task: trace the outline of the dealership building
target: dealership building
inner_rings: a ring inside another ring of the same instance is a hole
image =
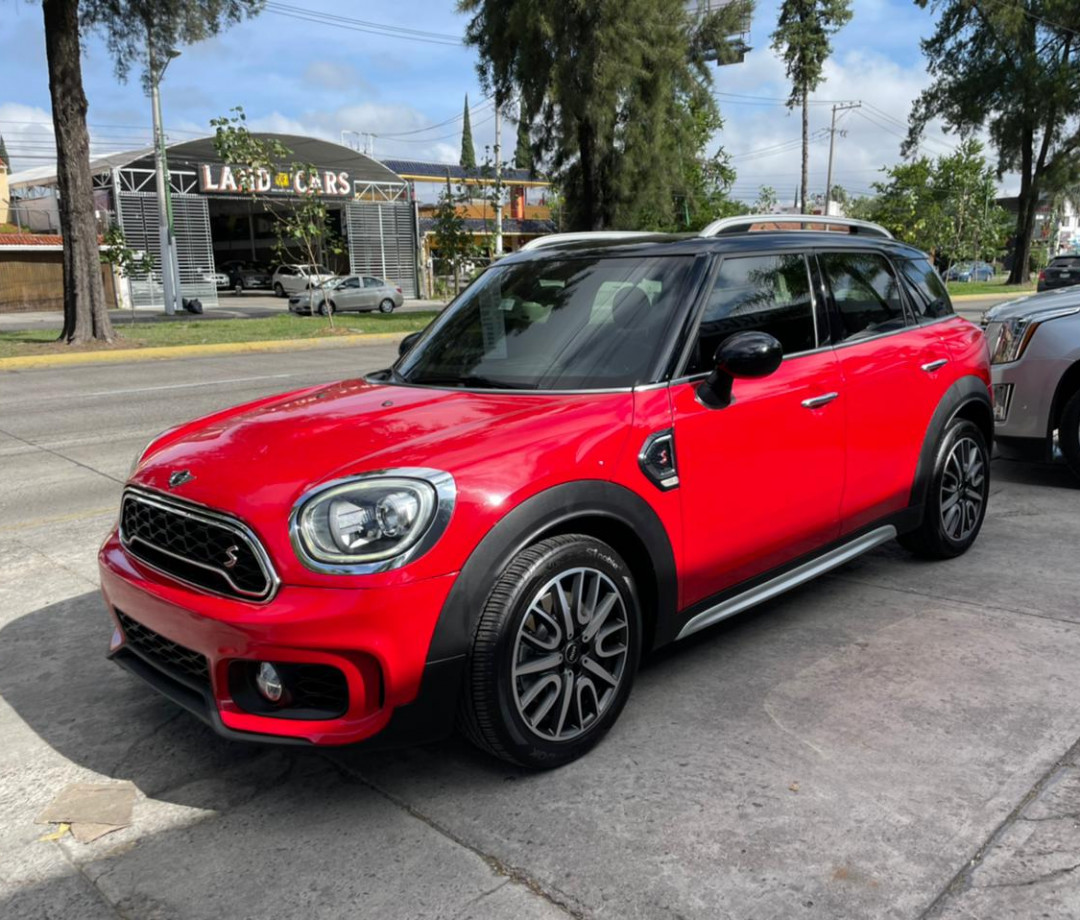
[[[276,225],[282,214],[306,196],[314,193],[327,204],[331,229],[344,240],[345,252],[331,268],[340,272],[380,276],[400,287],[407,297],[416,297],[420,288],[418,214],[409,183],[383,164],[348,147],[315,138],[276,134],[256,134],[259,139],[278,141],[291,151],[290,161],[314,168],[294,171],[287,167],[258,170],[254,176],[255,195],[244,187],[243,171],[218,159],[211,137],[168,145],[168,162],[174,227],[183,297],[197,297],[206,305],[216,304],[215,267],[240,259],[268,265],[283,260],[277,251]],[[114,221],[122,228],[129,247],[149,253],[159,266],[161,217],[158,204],[153,148],[147,148],[91,159],[95,205],[102,226]],[[10,175],[12,198],[44,205],[55,198],[56,172],[50,165]],[[132,295],[138,307],[163,303],[161,280],[154,272],[148,277],[132,278]],[[284,261],[308,262],[300,251],[286,252]]]

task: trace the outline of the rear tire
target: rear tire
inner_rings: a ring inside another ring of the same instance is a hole
[[[496,581],[482,611],[469,658],[459,723],[465,735],[478,747],[506,761],[534,769],[553,769],[579,758],[599,742],[618,717],[630,693],[640,654],[642,628],[640,607],[629,568],[608,544],[584,535],[562,535],[539,542],[517,554]]]
[[[280,298],[285,297],[285,292],[283,287],[280,283],[276,283],[273,288],[275,295]]]
[[[384,314],[391,314],[395,308],[394,300],[387,298],[382,301],[379,306],[379,311]]]
[[[1080,478],[1080,390],[1069,399],[1063,410],[1058,429],[1059,444],[1067,464],[1074,475]]]
[[[916,556],[929,559],[947,559],[962,555],[975,542],[985,517],[990,481],[990,455],[982,431],[973,422],[959,418],[952,421],[942,437],[936,452],[933,472],[926,497],[923,519],[918,529],[900,536],[897,541]]]

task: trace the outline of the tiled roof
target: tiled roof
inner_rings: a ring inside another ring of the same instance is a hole
[[[434,181],[444,181],[448,172],[451,180],[475,179],[493,181],[493,175],[480,168],[467,170],[459,165],[409,160],[387,159],[381,161],[383,165],[400,176],[407,177],[421,176],[430,178]],[[502,171],[501,178],[504,184],[513,184],[517,182],[538,182],[546,184],[545,180],[540,175],[531,175],[529,170],[508,168]]]
[[[19,233],[0,233],[0,245],[33,246],[49,246],[53,247],[62,246],[62,238],[58,235]]]
[[[547,220],[527,220],[503,219],[503,232],[507,234],[529,234],[542,235],[556,232],[556,227],[553,221]],[[465,228],[474,233],[492,232],[493,222],[472,218],[464,220]],[[434,232],[435,224],[435,218],[420,218],[419,225],[421,233],[427,233]]]

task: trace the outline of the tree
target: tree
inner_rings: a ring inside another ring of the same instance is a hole
[[[782,55],[792,87],[787,103],[789,110],[801,104],[802,116],[802,155],[800,201],[800,211],[807,214],[809,136],[808,97],[822,82],[824,63],[831,53],[830,37],[851,19],[850,0],[783,0],[779,15],[778,25],[772,36],[772,47]]]
[[[932,3],[941,12],[933,35],[921,43],[932,81],[917,99],[912,112],[905,154],[914,151],[929,121],[940,117],[949,128],[965,135],[986,127],[997,153],[997,173],[1019,172],[1020,182],[1014,256],[1009,284],[1027,281],[1036,213],[1042,200],[1080,178],[1080,121],[1076,99],[1080,98],[1080,7],[1072,0],[1011,0],[1007,4],[990,0],[914,0],[922,8]]]
[[[466,196],[452,190],[450,178],[447,174],[446,187],[440,195],[434,219],[433,242],[436,253],[435,258],[435,267],[436,273],[452,272],[454,280],[455,294],[460,291],[460,270],[462,262],[473,252],[473,240],[458,206]]]
[[[519,111],[519,116],[517,126],[516,145],[513,160],[513,166],[518,169],[528,170],[531,176],[534,171],[534,161],[531,140],[530,124],[523,107]]]
[[[994,170],[984,159],[982,145],[974,140],[965,141],[952,155],[943,155],[932,161],[926,157],[899,164],[886,170],[887,181],[873,183],[878,195],[864,209],[857,207],[858,215],[882,225],[900,239],[933,254],[938,262],[946,264],[959,260],[993,260],[1001,254],[1008,227],[1008,215],[994,200],[995,191]]]
[[[555,176],[564,200],[567,228],[590,230],[629,225],[645,212],[661,223],[674,221],[680,194],[685,193],[687,164],[698,155],[696,113],[717,110],[710,92],[709,59],[733,60],[736,53],[728,37],[736,33],[751,4],[744,0],[700,18],[691,17],[680,0],[598,0],[570,4],[530,0],[459,0],[458,9],[473,15],[466,29],[466,41],[478,49],[480,78],[486,90],[500,98],[519,96],[526,112],[535,120],[534,151]]]
[[[280,172],[286,168],[290,186],[300,189],[299,200],[283,207],[271,199],[261,198],[261,204],[275,214],[276,251],[279,259],[314,266],[325,265],[330,255],[339,256],[345,252],[344,242],[331,224],[329,208],[323,198],[318,167],[312,164],[293,161],[285,166],[294,151],[278,141],[254,136],[246,126],[246,115],[241,107],[234,107],[230,115],[210,120],[215,132],[213,142],[216,154],[223,162],[242,167],[238,172],[240,189],[254,199],[259,199],[256,180],[260,172]],[[309,281],[310,308],[313,313],[323,305],[330,327],[334,327],[333,314],[325,294],[319,303]]]
[[[468,98],[466,93],[464,105],[463,120],[459,165],[467,170],[475,170],[477,165],[471,126]]]
[[[752,207],[753,212],[759,214],[768,214],[772,213],[778,204],[777,194],[774,188],[770,186],[760,186],[757,198]]]
[[[262,0],[42,0],[54,132],[57,151],[57,181],[59,220],[64,243],[64,324],[59,340],[76,345],[93,339],[110,341],[114,338],[106,307],[99,263],[98,230],[94,213],[86,120],[87,102],[83,88],[80,57],[82,27],[103,32],[115,63],[118,78],[124,81],[133,65],[146,60],[148,47],[159,54],[182,44],[196,42],[216,33],[223,24],[235,22],[259,10]]]

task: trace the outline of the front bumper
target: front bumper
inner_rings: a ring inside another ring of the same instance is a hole
[[[256,604],[199,592],[157,574],[129,556],[113,533],[99,552],[102,591],[115,626],[109,656],[230,738],[337,745],[363,741],[385,730],[397,710],[408,713],[413,732],[433,738],[452,730],[453,699],[460,662],[427,663],[426,658],[434,628],[455,576],[447,575],[389,588],[364,590],[282,586],[270,604]],[[238,675],[260,660],[293,667],[320,666],[341,672],[346,689],[341,713],[327,719],[273,707],[238,690]],[[121,614],[162,640],[161,644],[206,660],[195,669],[173,667],[168,655],[148,654],[145,642],[129,641],[121,625]],[[427,699],[436,677],[449,680],[449,695],[443,687],[432,713],[435,724],[425,725],[416,703],[423,682]]]

